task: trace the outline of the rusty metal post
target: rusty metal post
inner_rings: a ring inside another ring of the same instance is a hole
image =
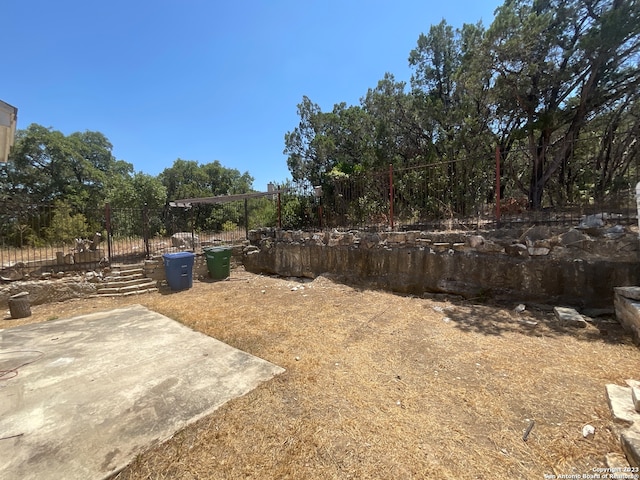
[[[495,153],[496,163],[496,173],[495,177],[496,187],[496,210],[495,208],[496,223],[499,228],[500,224],[501,218],[500,188],[501,190],[500,179],[500,149],[498,145],[496,145]]]
[[[389,218],[390,228],[393,232],[394,228],[394,197],[393,174],[393,165],[389,163],[389,186],[390,184],[389,191]]]

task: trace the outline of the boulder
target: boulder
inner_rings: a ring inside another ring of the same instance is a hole
[[[189,232],[178,232],[173,234],[171,238],[172,246],[177,248],[181,248],[194,249],[200,244],[198,235],[193,234]]]
[[[581,328],[585,328],[587,325],[587,323],[583,317],[575,309],[566,307],[554,307],[554,313],[556,317],[562,325]]]
[[[582,242],[588,241],[589,237],[576,229],[571,229],[559,237],[560,242],[563,246],[582,245]]]
[[[485,240],[483,236],[479,235],[471,235],[466,240],[470,248],[477,248],[485,243]]]
[[[552,236],[550,227],[538,225],[531,227],[522,234],[519,239],[519,243],[526,243],[527,239],[532,242],[548,239]]]

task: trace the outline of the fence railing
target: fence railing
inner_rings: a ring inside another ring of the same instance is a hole
[[[638,220],[635,187],[640,179],[640,162],[637,145],[619,150],[616,159],[607,158],[601,144],[590,143],[563,150],[563,170],[546,184],[546,192],[534,210],[525,190],[531,182],[531,156],[541,154],[524,147],[512,147],[507,153],[497,149],[495,157],[481,156],[414,165],[390,166],[386,170],[343,174],[333,172],[324,176],[322,185],[290,184],[280,186],[272,195],[247,195],[243,202],[234,200],[152,209],[145,205],[122,208],[107,205],[97,210],[82,210],[60,203],[50,206],[17,205],[9,203],[0,205],[0,270],[20,264],[52,271],[94,266],[102,263],[127,264],[165,253],[185,249],[198,250],[209,245],[238,243],[246,239],[249,230],[261,227],[320,230],[330,228],[388,230],[478,230],[539,224],[574,227],[590,215],[620,224],[637,225]]]
[[[233,244],[244,241],[250,228],[256,228],[267,224],[276,225],[276,203],[272,198],[248,203],[236,202],[220,205],[205,205],[188,208],[173,208],[151,209],[144,205],[130,208],[117,208],[107,205],[100,209],[79,211],[63,204],[34,206],[0,205],[0,270],[15,267],[54,272],[81,269],[91,269],[101,265],[112,265],[138,263],[146,258],[187,249],[197,251],[210,245]]]
[[[304,194],[311,199],[306,202],[313,207],[314,225],[332,228],[353,228],[387,230],[402,230],[417,229],[436,230],[469,229],[478,230],[532,224],[542,224],[562,226],[576,226],[586,217],[592,215],[613,219],[622,224],[637,224],[635,186],[639,179],[637,169],[629,169],[617,179],[616,187],[599,196],[588,188],[576,189],[570,201],[555,204],[548,202],[538,209],[531,209],[527,196],[513,188],[503,189],[496,182],[496,172],[477,174],[467,168],[461,160],[427,165],[397,168],[390,166],[388,171],[330,178],[322,185],[322,198],[314,199],[308,188]],[[502,198],[497,198],[496,191],[502,191]],[[505,175],[502,179],[504,185],[509,183]]]

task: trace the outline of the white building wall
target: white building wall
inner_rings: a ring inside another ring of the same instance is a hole
[[[0,162],[6,163],[8,158],[9,152],[14,143],[17,121],[17,108],[10,105],[0,100]]]

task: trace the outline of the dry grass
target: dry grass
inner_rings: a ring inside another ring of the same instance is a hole
[[[124,299],[81,300],[35,307],[30,319],[5,321],[4,326],[63,317],[137,302],[231,345],[286,368],[286,372],[151,449],[113,479],[120,480],[149,479],[228,479],[245,478],[310,479],[377,478],[392,479],[423,478],[454,479],[540,479],[545,474],[589,473],[593,467],[604,466],[605,453],[619,451],[604,393],[605,383],[620,383],[639,374],[640,353],[613,323],[577,331],[558,328],[548,313],[526,311],[524,317],[541,322],[535,327],[525,326],[510,310],[438,298],[411,298],[378,291],[353,289],[320,276],[312,282],[257,276],[235,269],[229,281],[214,283],[195,282],[191,290],[169,294],[154,294]],[[595,438],[583,440],[580,429],[588,423],[596,427]],[[536,423],[525,443],[521,437],[532,419]]]

